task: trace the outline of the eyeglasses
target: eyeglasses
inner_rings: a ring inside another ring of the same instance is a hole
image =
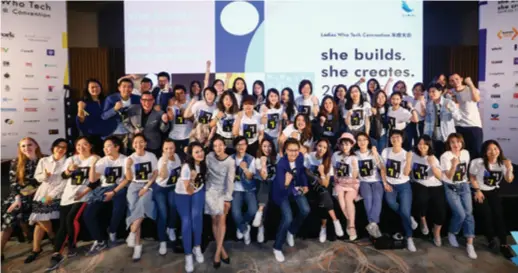
[[[57,145],[59,146],[55,146],[55,148],[60,149],[67,149],[67,146],[61,145]]]

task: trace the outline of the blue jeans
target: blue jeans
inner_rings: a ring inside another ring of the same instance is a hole
[[[253,220],[258,209],[256,195],[255,191],[245,192],[237,191],[233,191],[233,199],[231,205],[231,210],[232,216],[236,225],[240,232],[245,232],[247,228],[248,223]],[[242,208],[245,201],[247,206],[247,211],[243,217]]]
[[[381,156],[381,152],[387,147],[389,146],[387,144],[388,138],[387,134],[386,134],[382,136],[378,139],[375,139],[371,138],[372,143],[376,146],[377,149]]]
[[[203,225],[203,214],[205,202],[205,186],[200,190],[192,195],[182,194],[176,194],[175,198],[175,202],[178,209],[178,212],[181,218],[182,226],[182,236],[184,251],[186,255],[192,254],[193,245],[196,246],[201,246]],[[194,245],[193,242],[193,236],[194,238]]]
[[[360,186],[359,191],[364,200],[364,205],[369,223],[380,223],[380,217],[382,205],[382,201],[384,189],[381,181],[379,182],[360,182]]]
[[[385,192],[385,199],[391,209],[400,215],[402,221],[404,232],[406,237],[412,237],[413,231],[411,225],[411,218],[412,196],[412,192],[410,182],[406,182],[402,184],[392,185],[392,192]]]
[[[450,222],[449,232],[457,235],[460,231],[462,227],[463,233],[466,238],[473,238],[474,236],[475,223],[474,220],[472,203],[471,192],[470,188],[469,183],[462,183],[455,185],[445,183],[444,190],[445,188],[446,199],[452,211],[452,218]]]
[[[155,202],[157,210],[157,226],[158,238],[161,243],[167,241],[166,232],[166,227],[171,228],[175,228],[176,221],[178,214],[175,202],[175,187],[172,186],[168,187],[162,187],[155,183],[154,182],[153,191],[153,198]]]
[[[282,250],[282,247],[286,239],[287,233],[288,231],[294,235],[296,234],[306,218],[310,212],[310,208],[307,200],[304,195],[299,195],[292,197],[296,203],[299,210],[299,213],[295,219],[293,219],[293,215],[290,204],[290,199],[288,198],[283,201],[280,206],[281,214],[281,221],[276,235],[276,239],[274,245],[274,249],[278,250]]]
[[[89,203],[86,207],[83,215],[85,224],[93,240],[101,241],[105,240],[106,236],[102,231],[106,228],[101,228],[99,224],[98,218],[100,211],[106,208],[107,203],[99,201],[100,202]],[[111,201],[113,205],[112,209],[112,213],[108,230],[109,233],[116,233],[117,230],[123,218],[126,217],[127,203],[126,198],[127,188],[124,188],[118,192],[114,196]]]

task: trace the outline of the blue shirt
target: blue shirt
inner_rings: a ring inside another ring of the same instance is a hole
[[[89,114],[87,115],[85,114],[84,122],[80,122],[79,117],[76,117],[76,123],[77,127],[83,135],[90,135],[107,136],[112,133],[116,126],[116,122],[114,119],[108,120],[104,120],[101,118],[102,112],[102,107],[101,109],[102,102],[89,101],[85,101],[85,111]]]
[[[272,198],[275,203],[279,205],[287,198],[296,194],[297,192],[295,187],[307,187],[308,185],[307,177],[305,172],[304,163],[304,157],[300,152],[295,161],[295,169],[292,169],[286,155],[281,158],[277,164],[276,171],[276,176],[273,184],[272,185]],[[292,181],[288,187],[285,186],[285,176],[287,172],[295,173]]]

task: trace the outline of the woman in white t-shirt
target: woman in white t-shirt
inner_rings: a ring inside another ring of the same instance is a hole
[[[162,156],[158,161],[158,176],[155,183],[153,185],[153,198],[157,211],[157,228],[158,238],[160,242],[159,254],[164,256],[167,252],[167,241],[176,241],[176,224],[178,216],[175,200],[175,188],[180,176],[181,164],[181,160],[179,156],[176,152],[176,145],[172,139],[166,139],[163,144],[162,149]]]
[[[391,106],[388,110],[388,126],[389,130],[395,129],[405,131],[408,122],[412,122],[416,123],[418,120],[417,112],[413,109],[410,111],[405,108],[401,105],[403,98],[401,92],[395,92],[390,96]],[[404,138],[403,148],[408,151],[412,149],[410,139],[406,137],[406,133]]]
[[[232,89],[231,89],[237,101],[237,104],[240,109],[242,105],[242,100],[243,96],[247,96],[248,94],[247,86],[245,81],[243,78],[239,77],[238,77],[234,80],[233,84]]]
[[[370,133],[370,126],[371,106],[368,102],[364,101],[364,97],[358,85],[354,85],[349,87],[349,91],[347,92],[346,97],[345,109],[344,118],[349,130],[353,135],[357,135],[358,132],[364,132],[368,134]]]
[[[182,165],[180,177],[175,189],[176,195],[175,200],[178,211],[181,218],[182,228],[182,238],[185,256],[185,268],[186,272],[193,272],[194,269],[193,258],[194,253],[197,263],[204,263],[204,257],[201,249],[203,225],[203,214],[205,203],[205,184],[207,172],[207,165],[206,165],[204,148],[202,144],[198,142],[192,142],[188,145],[186,163]]]
[[[69,238],[68,243],[68,257],[72,257],[77,255],[76,244],[77,237],[79,233],[80,219],[88,198],[86,189],[90,186],[88,177],[91,165],[99,157],[92,153],[92,145],[86,136],[81,136],[75,140],[75,147],[76,155],[68,158],[65,162],[62,177],[67,179],[65,188],[61,197],[60,218],[60,223],[58,232],[54,241],[54,253],[51,258],[50,265],[46,270],[55,270],[62,262],[65,258],[61,253],[64,248],[67,237]]]
[[[237,115],[233,128],[233,134],[235,137],[240,136],[244,136],[247,140],[248,145],[247,152],[249,154],[254,154],[258,152],[259,142],[263,139],[264,135],[264,126],[262,118],[261,120],[261,115],[254,110],[255,100],[253,96],[248,95],[243,97],[242,104],[243,111],[240,111]]]
[[[452,133],[447,137],[445,148],[445,152],[440,156],[440,161],[442,172],[442,178],[446,195],[446,199],[452,212],[449,229],[448,238],[450,245],[454,247],[459,247],[456,236],[462,229],[464,237],[466,237],[467,241],[466,249],[469,257],[473,259],[477,258],[473,243],[475,225],[472,206],[472,194],[470,189],[468,177],[467,173],[470,160],[470,156],[468,151],[464,149],[465,145],[462,135],[458,133]]]
[[[127,191],[127,196],[129,215],[126,219],[126,226],[130,228],[130,233],[126,241],[129,247],[134,247],[133,258],[134,262],[140,260],[142,252],[142,246],[140,238],[141,232],[141,225],[145,217],[156,220],[156,212],[153,200],[152,187],[158,175],[157,164],[157,160],[155,155],[145,150],[147,142],[143,134],[136,134],[133,139],[132,145],[135,152],[128,157],[126,161],[126,178],[131,182]]]
[[[287,126],[282,132],[279,138],[279,145],[280,155],[284,148],[284,144],[288,138],[293,138],[298,140],[301,146],[300,149],[301,153],[305,154],[312,151],[313,145],[313,136],[309,119],[306,115],[300,113],[296,115],[294,123]]]
[[[174,96],[169,100],[167,110],[168,118],[171,125],[170,127],[171,129],[168,135],[174,142],[176,149],[181,157],[182,158],[186,157],[184,152],[183,154],[183,149],[188,146],[189,140],[189,135],[193,128],[193,124],[192,119],[188,119],[184,118],[184,114],[190,102],[187,99],[186,88],[182,85],[175,85],[173,88]],[[195,95],[195,100],[197,100],[199,96]]]
[[[494,140],[486,140],[482,146],[482,158],[478,158],[471,161],[469,170],[472,189],[475,193],[474,197],[475,201],[474,205],[474,209],[478,219],[482,219],[485,224],[484,231],[489,243],[489,248],[497,253],[499,252],[508,259],[514,256],[507,242],[507,236],[509,232],[506,227],[505,222],[500,194],[499,184],[504,180],[510,184],[514,178],[512,162],[504,156],[503,152],[498,142]]]
[[[233,125],[234,125],[236,116],[239,111],[238,103],[235,97],[231,91],[225,91],[220,97],[217,103],[217,109],[213,112],[213,116],[210,125],[212,132],[215,128],[215,135],[219,136],[224,139],[225,144],[227,151],[226,151],[229,155],[234,151],[232,143],[233,136],[232,135]]]
[[[205,88],[203,93],[204,97],[204,100],[198,101],[194,98],[192,99],[184,113],[183,116],[186,120],[194,117],[194,124],[209,124],[212,118],[214,110],[216,110],[216,95],[217,97],[216,90],[212,87]]]
[[[412,152],[408,152],[402,148],[404,135],[403,131],[395,129],[391,130],[390,139],[389,137],[392,147],[384,149],[382,153],[382,157],[386,167],[387,182],[384,183],[385,193],[385,199],[391,209],[400,215],[404,230],[404,234],[407,239],[407,249],[412,252],[416,252],[416,248],[412,238],[413,230],[418,226],[412,216],[411,218],[412,196],[412,191],[409,179],[409,175],[411,170]]]
[[[327,240],[327,234],[326,230],[327,222],[327,216],[329,215],[333,222],[336,234],[339,238],[343,236],[343,230],[340,222],[336,216],[333,202],[329,188],[330,180],[334,172],[332,162],[332,152],[330,144],[327,139],[321,139],[316,144],[316,151],[305,155],[304,165],[308,178],[310,193],[317,200],[321,218],[321,227],[319,237],[320,242],[323,243]]]
[[[353,135],[350,133],[343,133],[338,142],[339,150],[333,154],[331,162],[334,170],[334,185],[340,207],[347,221],[347,227],[346,231],[351,241],[356,240],[357,236],[355,225],[355,206],[354,202],[358,195],[359,186],[358,175],[358,161],[352,150],[352,148],[356,142]]]
[[[259,111],[261,115],[264,126],[264,131],[267,136],[275,142],[277,149],[278,140],[279,136],[282,131],[282,119],[287,119],[287,116],[280,102],[280,98],[279,93],[276,89],[272,88],[268,90],[266,97],[266,102],[261,106]]]
[[[297,108],[298,113],[301,113],[308,116],[309,120],[311,121],[318,116],[319,108],[319,102],[316,96],[312,94],[312,82],[306,79],[300,82],[298,88],[300,96],[295,99],[295,103]]]
[[[418,139],[414,149],[414,153],[412,157],[412,180],[413,204],[416,218],[420,219],[421,228],[421,232],[424,236],[429,234],[428,223],[426,215],[429,214],[432,222],[434,224],[433,233],[434,242],[436,246],[441,246],[441,229],[446,217],[446,203],[443,185],[441,181],[441,172],[440,163],[434,155],[432,140],[429,135],[423,135]]]
[[[116,232],[122,219],[126,215],[127,205],[126,197],[127,191],[126,186],[129,181],[125,178],[125,164],[126,156],[119,153],[122,148],[122,143],[120,139],[111,135],[104,142],[104,151],[105,157],[92,161],[89,173],[89,180],[91,185],[96,184],[91,194],[84,212],[84,221],[91,236],[95,240],[90,249],[89,255],[96,254],[107,247],[106,236],[104,232],[106,228],[99,225],[98,217],[100,212],[107,208],[108,202],[112,201],[112,213],[110,223],[108,230],[110,242],[115,244],[116,238]],[[88,191],[94,187],[89,187]]]

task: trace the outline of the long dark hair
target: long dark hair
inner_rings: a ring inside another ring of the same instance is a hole
[[[261,95],[265,100],[265,90],[263,81],[259,80],[257,80],[253,83],[252,90],[252,94],[255,98],[257,102],[258,101],[258,97],[255,93],[255,86],[258,85],[261,87],[262,93],[261,91]]]
[[[226,109],[223,102],[225,97],[228,96],[229,96],[232,101],[232,106],[230,109],[230,113],[233,114],[237,113],[239,110],[239,109],[236,97],[233,95],[232,91],[228,90],[226,91],[224,91],[220,97],[217,103],[217,107],[220,112],[225,113],[226,113]]]
[[[351,97],[351,93],[353,89],[353,88],[357,88],[359,93],[359,107],[363,107],[364,101],[364,97],[360,88],[358,85],[353,85],[349,87],[349,89],[346,94],[346,98],[345,109],[347,110],[351,110],[353,106],[354,103]]]
[[[261,158],[262,156],[266,156],[263,152],[262,148],[262,144],[265,142],[269,142],[272,148],[272,150],[268,158],[271,164],[275,164],[276,163],[275,161],[277,157],[277,153],[275,145],[271,139],[267,138],[263,138],[259,145],[259,148],[256,155],[258,157],[256,158]]]
[[[189,144],[187,148],[187,152],[186,159],[185,163],[188,165],[190,170],[196,170],[195,165],[195,160],[192,154],[194,147],[199,147],[205,152],[203,145],[199,142],[198,141],[194,141]],[[200,168],[200,174],[204,177],[207,173],[207,169],[205,157],[204,158],[199,164]]]
[[[391,91],[396,92],[395,88],[398,84],[402,83],[404,86],[402,90],[398,90],[401,94],[406,95],[407,95],[407,87],[405,82],[401,80],[398,81],[394,83],[396,84],[394,84],[392,89],[394,89]]]
[[[324,142],[325,142],[327,146],[327,150],[326,151],[322,157],[322,163],[324,166],[324,173],[327,174],[329,173],[331,166],[332,148],[330,143],[328,139],[326,138],[321,138],[321,139],[317,141],[315,145],[315,146],[315,150],[318,145],[319,143]],[[316,149],[315,152],[315,157],[317,153]]]
[[[288,117],[288,119],[291,119],[295,114],[295,110],[296,110],[295,106],[295,102],[293,90],[291,88],[287,87],[285,87],[281,92],[280,100],[282,105],[284,105],[284,109]],[[287,91],[289,95],[289,99],[287,103],[284,103],[282,99],[282,94],[285,92],[283,91]]]
[[[367,81],[367,92],[370,92],[369,87],[370,82],[374,82],[376,86],[374,91],[371,93],[374,93],[378,91],[378,90],[382,90],[380,89],[380,85],[378,81],[379,80],[374,79],[376,78],[372,78]]]
[[[190,98],[193,99],[196,95],[198,98],[198,100],[201,100],[201,96],[203,92],[202,91],[202,87],[200,81],[194,80],[190,83],[189,94]],[[199,94],[195,95],[193,92],[193,87],[196,83],[198,85],[200,89]]]
[[[244,86],[244,88],[241,94],[242,95],[248,95],[247,85],[245,80],[241,77],[237,77],[234,81],[233,83],[232,90],[234,93],[238,93],[238,92],[236,88],[236,84],[238,81],[242,81]]]
[[[332,123],[334,125],[339,122],[339,110],[337,105],[332,96],[326,95],[322,100],[320,107],[319,116],[324,116],[327,120],[328,115],[332,115],[333,116]],[[331,100],[333,104],[333,109],[331,113],[327,113],[326,108],[325,110],[324,104],[326,101],[327,100]]]
[[[85,83],[85,87],[82,92],[81,96],[81,100],[82,100],[85,102],[93,102],[92,96],[91,95],[88,90],[88,87],[90,83],[95,83],[99,85],[100,91],[99,97],[99,101],[102,102],[104,101],[105,97],[103,93],[103,87],[99,80],[92,78],[88,79],[87,79]]]
[[[269,109],[276,108],[274,109],[279,109],[281,106],[281,97],[277,89],[273,88],[270,88],[267,93],[266,97],[265,98],[265,106]],[[271,104],[268,98],[271,93],[273,93],[277,95],[278,97],[278,101],[276,105],[271,105]]]
[[[428,148],[427,156],[434,155],[434,151],[433,142],[431,137],[427,135],[422,135],[422,136],[418,138],[417,142],[415,144],[413,149],[415,154],[419,155],[420,156],[424,156],[426,155],[422,155],[421,151],[418,148],[418,146],[421,140],[423,140],[426,146],[427,144]]]
[[[311,123],[308,116],[302,113],[300,113],[296,115],[294,121],[293,126],[297,131],[298,129],[296,124],[297,119],[301,116],[304,120],[306,125],[302,132],[300,142],[302,144],[306,141],[310,140],[312,137]]]
[[[336,104],[339,104],[340,99],[337,97],[337,93],[340,88],[343,88],[346,94],[347,94],[348,89],[347,88],[344,84],[338,84],[340,85],[336,85],[336,86],[333,93],[333,99],[335,100]],[[344,95],[344,99],[345,101],[345,97]]]
[[[505,157],[500,145],[496,140],[491,139],[486,141],[482,144],[482,157],[484,165],[487,171],[490,171],[489,166],[489,160],[487,155],[487,151],[490,145],[492,144],[496,146],[499,150],[499,154],[497,158],[497,165],[502,166],[507,157]]]

